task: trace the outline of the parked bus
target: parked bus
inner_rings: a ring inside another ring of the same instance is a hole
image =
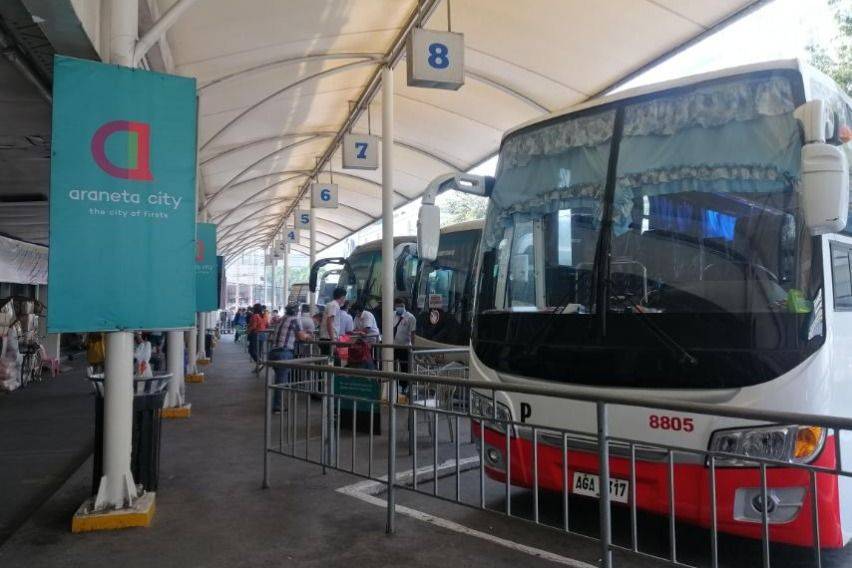
[[[332,299],[334,289],[338,287],[339,283],[340,269],[332,269],[324,272],[320,278],[317,288],[317,305],[324,305]]]
[[[299,306],[309,302],[309,287],[308,283],[293,283],[291,286],[288,300],[289,304]]]
[[[829,79],[794,60],[741,67],[618,93],[518,127],[503,136],[495,178],[445,175],[430,184],[421,209],[418,245],[422,258],[435,258],[439,215],[433,195],[450,188],[491,196],[482,241],[471,344],[471,378],[505,384],[542,386],[584,396],[613,395],[701,402],[752,409],[852,417],[852,276],[852,233],[846,227],[849,202],[848,143],[852,135],[852,103]],[[741,455],[742,459],[716,459],[716,497],[719,531],[760,539],[765,506],[771,541],[812,546],[811,515],[818,516],[821,547],[842,547],[852,535],[852,478],[827,474],[816,474],[818,511],[811,510],[810,473],[793,467],[769,466],[767,500],[762,499],[760,469],[749,456],[833,468],[840,454],[848,461],[851,441],[808,424],[769,425],[734,419],[610,405],[609,434],[614,437],[674,447]],[[587,403],[518,394],[498,394],[496,410],[483,396],[473,402],[521,425],[511,431],[511,483],[531,487],[531,424],[595,433],[595,410]],[[599,484],[595,439],[568,439],[567,472],[563,472],[562,444],[538,430],[538,487],[561,492],[564,474],[573,493],[595,497]],[[615,443],[611,452],[611,500],[625,504],[632,493],[640,510],[668,514],[669,484],[666,451],[637,451],[636,487],[629,487],[629,461]],[[673,452],[677,520],[710,526],[709,467],[700,454]],[[506,434],[488,426],[484,435],[486,473],[494,479],[506,479]]]
[[[320,270],[328,266],[340,266],[338,285],[347,289],[347,300],[352,303],[360,303],[376,317],[377,324],[381,331],[382,271],[382,241],[376,240],[356,247],[347,258],[335,257],[317,260],[311,268],[310,277],[310,290],[314,293],[317,289]],[[404,297],[410,303],[418,262],[417,250],[415,237],[394,237],[395,297]]]
[[[436,260],[420,261],[414,287],[416,291],[413,312],[417,319],[416,347],[432,349],[465,346],[469,346],[475,275],[475,264],[484,221],[478,220],[455,224],[441,229]]]

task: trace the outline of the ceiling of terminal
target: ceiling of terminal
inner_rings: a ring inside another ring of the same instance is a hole
[[[231,257],[248,248],[267,245],[296,208],[307,204],[307,184],[319,171],[318,180],[338,182],[340,208],[317,210],[317,250],[322,250],[381,217],[381,171],[343,170],[338,145],[342,129],[380,134],[382,113],[378,85],[383,60],[395,63],[395,97],[394,191],[397,207],[419,197],[432,177],[451,170],[465,171],[496,153],[503,132],[515,125],[577,103],[613,87],[754,8],[766,0],[609,0],[592,4],[581,0],[452,0],[451,30],[465,34],[465,84],[457,91],[408,87],[406,81],[403,40],[412,26],[447,30],[447,0],[240,0],[197,0],[177,21],[147,57],[147,67],[197,78],[199,94],[199,156],[202,203],[209,219],[219,225],[219,253]],[[0,61],[0,111],[8,128],[0,134],[0,232],[43,243],[47,224],[48,145],[49,103],[20,74]],[[67,53],[71,30],[93,29],[85,24],[67,25],[69,9],[57,15],[60,6],[96,5],[95,1],[12,0],[29,8],[57,52]],[[140,0],[140,35],[177,0]],[[44,225],[37,236],[34,225],[4,224],[7,209],[13,217],[25,215]],[[21,102],[35,109],[32,118],[16,112]],[[293,250],[307,251],[307,234]],[[35,162],[27,165],[13,151]],[[7,144],[3,135],[16,137]]]
[[[295,2],[204,0],[192,6],[167,34],[176,72],[198,78],[200,101],[200,166],[207,213],[219,226],[220,251],[232,256],[244,248],[267,244],[299,202],[308,203],[305,189],[320,156],[328,153],[353,104],[365,92],[385,57],[394,55],[398,40],[420,12],[426,28],[447,30],[447,2],[400,0],[299,1]],[[692,41],[755,4],[752,0],[685,1],[681,0],[613,0],[591,4],[582,1],[548,0],[520,3],[514,0],[457,0],[451,3],[452,30],[465,34],[465,85],[457,91],[407,87],[404,63],[395,67],[395,110],[394,185],[396,206],[419,197],[432,177],[450,170],[467,170],[495,153],[503,132],[517,124],[582,101],[605,90],[654,61]],[[316,211],[318,251],[381,217],[381,171],[342,170],[339,149],[320,168],[319,181],[336,181],[340,188],[340,208]],[[354,123],[354,131],[381,133],[381,96],[377,96]],[[307,250],[306,234],[295,250]],[[174,0],[160,0],[161,12]]]

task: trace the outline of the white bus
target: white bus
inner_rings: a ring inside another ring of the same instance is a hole
[[[434,349],[468,346],[470,340],[471,318],[473,311],[473,295],[475,280],[475,266],[484,220],[474,220],[451,225],[441,229],[437,254],[434,260],[420,262],[414,286],[415,293],[412,312],[417,319],[416,347]]]
[[[434,257],[438,217],[433,195],[450,188],[491,196],[482,241],[471,344],[471,378],[505,384],[551,386],[568,393],[615,394],[852,417],[852,238],[845,228],[849,202],[847,144],[852,135],[852,104],[829,79],[794,60],[726,70],[615,94],[516,128],[503,137],[495,178],[448,174],[431,183],[420,212],[419,243],[421,257]],[[611,437],[835,467],[835,435],[804,424],[762,426],[732,419],[614,406],[609,409]],[[717,460],[716,478],[719,531],[760,539],[763,510],[759,469],[745,460]],[[797,468],[769,467],[767,508],[771,541],[812,545],[809,473]],[[594,433],[596,429],[594,405],[515,394],[499,397],[497,414],[519,422]],[[852,479],[819,473],[817,477],[821,547],[841,547],[852,537]],[[677,520],[710,526],[709,469],[701,456],[677,453],[674,471]],[[636,502],[640,509],[668,515],[668,466],[665,452],[638,452]],[[595,444],[571,443],[567,457],[571,492],[588,495],[597,482],[598,462]],[[561,492],[563,480],[561,443],[539,430],[539,488]],[[532,487],[530,433],[520,426],[511,439],[511,481],[516,485]],[[491,478],[505,480],[505,434],[489,428],[485,434],[486,471]],[[627,502],[628,460],[614,448],[610,475],[618,482],[611,499]],[[848,455],[851,441],[843,437],[839,454]]]

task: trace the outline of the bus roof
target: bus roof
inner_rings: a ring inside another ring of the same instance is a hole
[[[477,219],[479,220],[466,221],[446,226],[440,229],[441,234],[447,234],[470,230],[482,230],[484,227],[484,219]]]
[[[350,254],[350,256],[357,253],[368,252],[377,250],[381,250],[382,240],[381,239],[358,245]],[[416,243],[416,236],[394,236],[394,247],[395,247],[401,244],[412,243]]]
[[[648,94],[704,82],[710,80],[762,71],[779,70],[794,70],[804,74],[819,74],[821,82],[829,81],[837,89],[836,85],[829,79],[799,59],[785,59],[758,63],[728,68],[715,71],[697,74],[625,90],[586,101],[580,104],[571,106],[523,123],[507,131],[503,136],[504,140],[517,131],[539,123],[546,122],[555,118],[571,114],[582,110],[599,106]]]

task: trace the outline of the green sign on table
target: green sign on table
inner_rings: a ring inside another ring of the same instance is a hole
[[[48,331],[58,332],[185,328],[193,325],[195,308],[195,265],[196,80],[65,57],[54,58],[54,89],[51,175],[48,295]]]
[[[219,308],[219,286],[218,263],[216,253],[216,225],[211,223],[197,223],[196,272],[196,311],[213,311]]]

